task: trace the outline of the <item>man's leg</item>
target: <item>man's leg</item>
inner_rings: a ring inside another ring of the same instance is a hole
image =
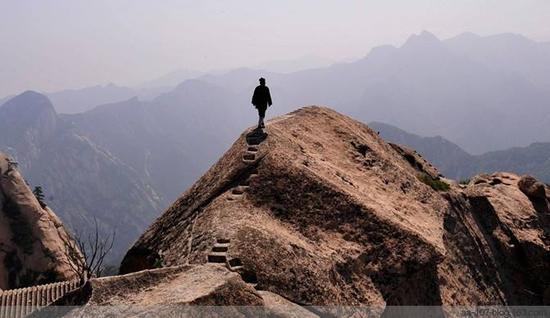
[[[264,123],[265,113],[266,109],[262,107],[259,107],[258,110],[259,115],[259,119],[258,128],[264,128]]]

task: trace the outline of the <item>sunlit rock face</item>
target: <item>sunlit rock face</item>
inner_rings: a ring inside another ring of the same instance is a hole
[[[70,238],[62,223],[52,210],[46,206],[41,205],[16,168],[8,162],[8,157],[0,152],[0,289],[13,289],[72,279],[76,277],[67,257],[68,246],[72,246],[75,244],[68,244]]]

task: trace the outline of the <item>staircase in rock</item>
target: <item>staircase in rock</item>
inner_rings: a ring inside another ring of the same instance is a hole
[[[258,176],[258,174],[257,169],[253,169],[250,173],[247,179],[240,181],[238,185],[231,189],[229,194],[227,198],[227,200],[231,201],[239,199],[243,197],[248,189],[250,188],[250,181],[254,178]]]
[[[248,146],[246,153],[243,156],[243,161],[246,163],[251,163],[255,162],[256,153],[258,152],[258,146]]]
[[[256,285],[256,277],[254,273],[246,271],[241,260],[238,258],[229,258],[228,253],[230,246],[230,239],[222,238],[218,238],[214,244],[210,252],[207,256],[207,262],[212,263],[223,264],[230,270],[239,273],[245,282]],[[255,164],[257,161],[257,154],[259,151],[260,144],[267,138],[267,134],[261,130],[256,129],[247,135],[247,147],[242,159],[245,164]],[[232,188],[228,197],[226,198],[230,201],[233,201],[242,197],[250,187],[250,181],[258,176],[258,170],[255,166],[249,173],[247,178],[239,182],[238,185]]]
[[[247,135],[247,148],[242,158],[243,162],[247,164],[252,164],[256,163],[260,144],[267,138],[267,134],[260,130],[255,130]],[[231,189],[230,194],[227,198],[230,202],[231,201],[238,199],[242,197],[250,186],[250,181],[258,175],[258,170],[254,168],[249,175],[248,178],[242,181],[235,187]]]
[[[237,271],[243,268],[242,263],[239,258],[235,258],[229,259],[228,255],[228,251],[230,246],[230,239],[222,239],[218,238],[211,251],[207,257],[208,263],[216,263],[223,264],[229,269],[233,271]]]
[[[240,271],[244,269],[242,262],[239,258],[229,258],[228,253],[230,245],[230,239],[218,238],[212,248],[210,253],[207,255],[207,259],[208,263],[213,263],[222,264],[226,266],[229,270],[233,271],[238,272],[242,275],[242,271]]]
[[[17,289],[0,291],[0,318],[17,318],[26,317],[40,308],[48,306],[68,293],[80,287],[80,280],[73,280]]]

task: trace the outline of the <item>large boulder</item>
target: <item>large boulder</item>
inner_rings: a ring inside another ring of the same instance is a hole
[[[491,175],[478,176],[475,180],[487,180],[470,186],[465,191],[471,205],[472,220],[479,230],[479,243],[487,255],[491,271],[486,274],[494,276],[494,280],[509,305],[531,305],[550,304],[548,296],[550,292],[550,220],[546,213],[540,213],[541,209],[547,210],[546,199],[543,203],[544,207],[538,204],[533,204],[532,199],[525,195],[522,183],[530,179],[529,184],[535,184],[531,178],[521,177],[511,173],[496,173]]]
[[[539,200],[546,200],[546,196],[545,187],[544,183],[540,182],[535,178],[526,174],[525,176],[522,176],[518,183],[519,189],[528,197],[532,199]]]

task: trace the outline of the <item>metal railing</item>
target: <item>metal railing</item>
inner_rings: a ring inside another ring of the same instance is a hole
[[[66,294],[80,287],[80,282],[77,278],[76,280],[66,281],[53,283],[18,289],[0,291],[0,318],[22,318],[43,307],[46,307],[62,297]]]

